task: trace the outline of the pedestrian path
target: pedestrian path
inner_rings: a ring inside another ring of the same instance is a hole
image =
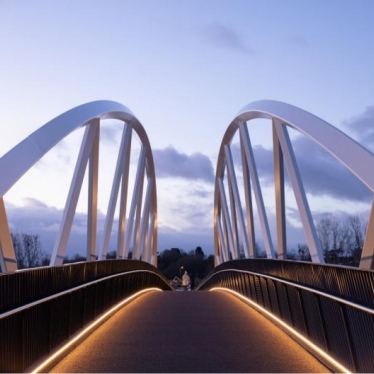
[[[290,337],[257,312],[231,295],[221,292],[196,291],[188,292],[171,292],[150,292],[133,301],[118,312],[102,325],[53,368],[50,372],[161,372],[165,373],[178,372],[216,372],[258,372],[319,372],[331,372]]]

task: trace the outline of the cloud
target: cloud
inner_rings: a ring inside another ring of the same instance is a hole
[[[34,198],[27,197],[22,199],[22,206],[16,206],[12,204],[6,204],[8,213],[8,219],[10,222],[10,229],[13,231],[21,231],[27,228],[27,233],[37,233],[40,231],[51,231],[50,227],[57,227],[62,215],[62,211],[54,207],[48,206],[44,203]]]
[[[203,182],[193,182],[181,180],[175,181],[165,180],[161,180],[158,186],[159,195],[158,200],[158,207],[159,225],[165,227],[171,227],[181,232],[198,229],[204,227],[208,227],[212,228],[213,222],[213,204],[214,190],[213,185],[208,185]]]
[[[209,44],[217,47],[231,50],[237,52],[247,54],[252,54],[253,50],[245,43],[240,35],[233,29],[227,26],[220,23],[211,23],[204,31],[204,36]]]
[[[200,153],[195,153],[191,155],[187,155],[179,152],[170,146],[164,149],[159,149],[153,150],[153,153],[157,178],[183,178],[189,180],[200,180],[209,183],[214,183],[214,169],[211,161],[207,156]]]
[[[60,225],[63,213],[63,209],[59,209],[48,205],[36,199],[30,197],[22,199],[22,205],[18,206],[8,203],[6,204],[9,223],[11,231],[17,233],[39,234],[43,249],[47,253],[51,254]],[[67,250],[68,255],[79,252],[83,254],[86,247],[87,217],[86,213],[76,212],[74,218],[73,224]],[[104,216],[99,213],[98,218],[98,226],[103,228]],[[98,244],[101,245],[100,234]]]
[[[174,248],[178,248],[182,249],[187,252],[191,250],[194,250],[197,246],[201,246],[207,256],[214,253],[213,240],[213,228],[200,228],[188,230],[181,232],[172,228],[168,227],[159,227],[158,249],[160,252],[166,249]]]
[[[213,221],[213,198],[209,199],[208,201],[204,201],[200,199],[196,199],[193,197],[190,199],[185,197],[184,199],[181,199],[178,205],[174,205],[169,208],[169,215],[174,222],[178,222],[179,229],[183,230],[194,230],[198,228],[207,227],[212,227]]]
[[[121,139],[124,126],[124,124],[117,121],[110,120],[106,120],[105,125],[100,126],[100,140],[105,143],[114,144],[119,144],[119,143]]]
[[[352,201],[367,202],[371,201],[372,195],[370,191],[349,171],[332,156],[310,140],[305,137],[300,137],[294,143],[294,149],[297,156],[297,160],[302,178],[305,184],[306,191],[316,196],[324,195],[337,199]]]
[[[47,206],[46,204],[34,198],[28,197],[26,197],[22,199],[23,204],[26,208],[30,208],[34,209],[41,210],[45,209]]]
[[[42,248],[49,255],[52,251],[62,217],[63,210],[49,206],[38,200],[31,198],[25,198],[21,207],[10,203],[6,203],[7,211],[11,232],[16,233],[38,234],[41,240]],[[196,249],[196,246],[202,246],[206,254],[213,253],[213,231],[212,224],[207,226],[201,223],[204,216],[205,207],[201,207],[197,209],[193,206],[182,205],[181,209],[185,215],[194,212],[190,219],[191,225],[182,231],[160,224],[158,231],[158,250],[174,247],[178,247],[187,250]],[[71,256],[77,253],[85,256],[86,246],[86,236],[87,214],[78,212],[75,215],[67,249],[67,255]],[[105,216],[99,212],[98,217],[98,227],[97,244],[99,248],[102,244],[102,238]],[[109,251],[115,250],[118,223],[115,218],[112,228],[112,234]],[[181,212],[176,211],[176,215]]]
[[[367,107],[364,112],[344,122],[344,125],[351,131],[355,134],[358,141],[373,151],[374,147],[374,105]]]
[[[370,202],[372,197],[371,193],[366,187],[332,156],[305,136],[300,136],[292,141],[293,148],[295,153],[297,162],[306,192],[314,196],[324,196],[339,200],[363,202]],[[260,145],[255,145],[253,149],[259,176],[263,184],[269,186],[274,185],[273,153],[271,149],[267,149]],[[233,152],[239,155],[239,145],[233,145]],[[286,171],[285,184],[291,187],[289,179]],[[235,158],[239,162],[240,158]]]
[[[66,172],[73,164],[75,160],[74,156],[72,156],[71,148],[69,147],[69,143],[66,137],[59,142],[45,155],[35,164],[35,168],[40,170],[43,172],[48,173],[51,167],[56,170],[60,173]]]

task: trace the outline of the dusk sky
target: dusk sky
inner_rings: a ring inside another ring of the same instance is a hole
[[[283,101],[312,113],[342,130],[369,149],[374,151],[374,0],[362,0],[124,0],[0,0],[0,157],[33,132],[53,118],[74,107],[95,100],[114,100],[127,106],[141,122],[147,132],[155,158],[158,200],[159,249],[178,247],[188,251],[200,245],[206,253],[213,253],[213,204],[215,171],[219,148],[225,130],[240,109],[253,101],[267,99]],[[82,134],[80,130],[61,142],[4,196],[12,231],[39,233],[46,253],[50,251],[63,209]],[[334,160],[304,137],[292,133],[293,144],[315,220],[323,213],[367,215],[372,195]],[[258,120],[249,127],[271,227],[275,215],[270,121]],[[100,179],[103,183],[99,222],[103,221],[114,168],[113,156],[120,141],[120,124],[111,121],[103,132],[102,144],[104,163]],[[68,253],[84,253],[85,210],[83,199],[79,204]],[[289,246],[303,240],[294,202],[289,192],[287,215],[291,235]]]

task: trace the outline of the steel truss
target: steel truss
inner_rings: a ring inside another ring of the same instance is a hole
[[[11,238],[7,216],[3,197],[24,174],[42,157],[59,142],[76,129],[86,127],[75,168],[60,226],[52,252],[50,266],[59,265],[63,262],[84,177],[88,166],[88,198],[87,247],[86,251],[87,261],[106,258],[113,223],[117,200],[120,199],[120,209],[116,250],[118,258],[127,258],[131,249],[133,253],[133,257],[157,265],[157,209],[155,172],[152,151],[147,135],[142,125],[130,110],[121,104],[110,101],[95,101],[74,108],[50,121],[21,142],[0,159],[0,266],[3,271],[8,272],[17,270],[17,261]],[[97,218],[100,123],[105,119],[116,119],[124,122],[124,127],[105,223],[103,244],[99,247],[97,243]],[[141,150],[138,164],[129,217],[126,220],[131,142],[133,131],[137,134],[141,143]],[[145,185],[146,191],[143,202],[143,189]]]
[[[304,134],[332,155],[374,193],[374,155],[341,131],[319,118],[301,109],[281,102],[264,100],[249,104],[242,109],[227,128],[221,143],[217,164],[214,205],[214,226],[215,264],[217,265],[230,259],[236,259],[242,256],[249,258],[256,258],[252,194],[256,201],[259,221],[267,258],[287,259],[284,179],[284,164],[286,165],[312,261],[316,263],[324,263],[323,252],[318,238],[288,132],[288,126]],[[274,249],[251,143],[246,123],[258,117],[272,120],[273,136],[274,170],[274,184],[276,208],[276,250]],[[361,269],[374,269],[374,205],[373,203],[360,264]],[[245,198],[244,207],[241,201],[231,151],[231,143],[237,131],[239,131],[241,154],[241,161]],[[224,180],[229,190],[225,190]],[[240,255],[240,245],[244,250]]]

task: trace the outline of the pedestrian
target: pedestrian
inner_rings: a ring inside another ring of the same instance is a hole
[[[185,271],[182,277],[182,285],[186,290],[189,285],[190,283],[190,278],[187,272],[188,271]]]

